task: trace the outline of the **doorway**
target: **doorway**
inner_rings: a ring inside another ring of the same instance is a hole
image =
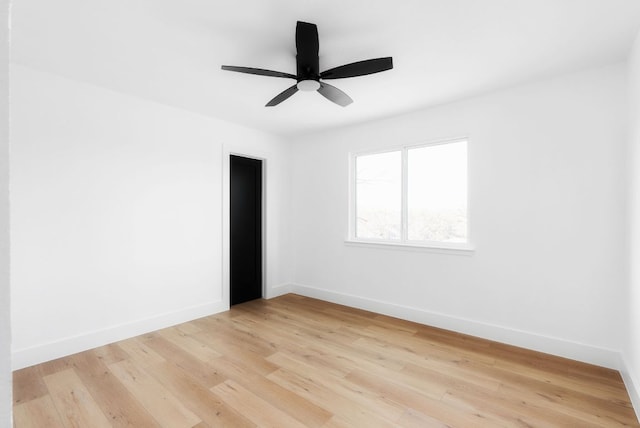
[[[262,161],[230,154],[230,304],[234,305],[262,297]]]

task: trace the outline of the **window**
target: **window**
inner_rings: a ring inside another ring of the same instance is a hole
[[[356,197],[357,223],[356,236],[360,238],[395,240],[401,239],[401,211],[402,175],[401,170],[402,162],[401,151],[359,156],[356,159],[357,178]]]
[[[384,152],[358,154],[353,156],[351,240],[358,241],[468,249],[467,168],[467,140],[456,140],[417,146],[407,146]]]

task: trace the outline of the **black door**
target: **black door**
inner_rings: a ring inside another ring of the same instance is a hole
[[[233,305],[262,297],[262,161],[231,155],[230,160],[230,286],[230,304]]]

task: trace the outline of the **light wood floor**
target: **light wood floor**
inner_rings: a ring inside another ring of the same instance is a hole
[[[230,311],[21,370],[14,373],[14,418],[16,427],[237,427],[445,427],[599,427],[639,425],[618,372],[294,295],[288,295],[267,301],[254,301],[233,307]]]

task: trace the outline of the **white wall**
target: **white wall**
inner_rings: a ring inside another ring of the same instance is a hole
[[[626,369],[623,373],[630,395],[639,414],[640,414],[640,34],[639,32],[629,57],[629,66],[628,70],[630,107],[630,135],[629,139],[630,145],[629,167],[630,177],[629,195],[630,219],[630,274],[628,303],[629,317],[629,326],[624,355]]]
[[[11,419],[12,392],[11,375],[11,332],[10,319],[9,232],[9,40],[8,17],[9,1],[0,0],[0,428],[8,428],[12,426]]]
[[[222,237],[224,152],[230,147],[259,148],[266,159],[269,196],[267,203],[267,291],[290,280],[284,258],[286,210],[279,209],[289,203],[286,175],[274,170],[286,164],[287,144],[275,137],[223,122],[13,64],[11,86],[12,94],[11,225],[13,352],[15,369],[228,308],[228,285],[224,281]]]
[[[573,358],[616,368],[623,338],[624,314],[620,310],[626,278],[625,223],[625,167],[626,125],[625,68],[623,64],[566,76],[373,123],[295,139],[293,147],[293,232],[295,260],[294,291]],[[347,233],[348,152],[461,136],[469,137],[471,235],[477,251],[471,256],[350,246],[343,243]]]

